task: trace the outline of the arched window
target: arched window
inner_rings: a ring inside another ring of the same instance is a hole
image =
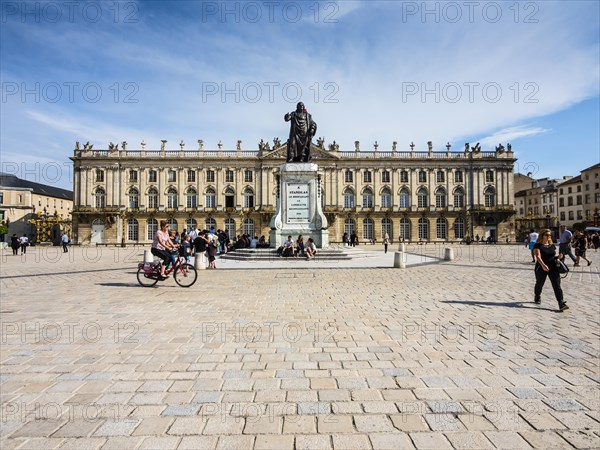
[[[236,236],[236,228],[234,219],[229,218],[225,220],[225,230],[230,238],[230,239],[234,239]]]
[[[407,241],[410,241],[411,237],[411,228],[409,219],[403,217],[400,221],[400,238]]]
[[[410,192],[408,188],[405,187],[400,190],[400,200],[399,202],[400,208],[409,208],[410,206]]]
[[[436,221],[436,235],[438,239],[447,239],[447,223],[445,219],[443,218],[438,218]]]
[[[210,218],[206,218],[205,223],[205,228],[206,230],[210,230],[212,226],[216,231],[216,223],[215,219],[208,217]]]
[[[149,240],[153,240],[158,230],[158,222],[156,219],[152,218],[147,220],[147,239]]]
[[[254,193],[252,189],[248,187],[244,191],[243,196],[244,194],[244,208],[254,208]]]
[[[192,218],[188,218],[186,221],[186,229],[188,233],[192,230],[193,227],[197,227],[197,223],[196,219]]]
[[[97,188],[94,194],[95,200],[95,207],[98,208],[105,208],[106,206],[106,195],[104,189],[100,188]]]
[[[197,193],[195,189],[191,187],[187,189],[186,194],[186,207],[189,208],[196,208],[197,206]]]
[[[355,221],[354,219],[346,218],[344,222],[344,232],[347,233],[348,237],[355,232]]]
[[[457,208],[464,208],[464,203],[465,205],[464,198],[464,192],[462,188],[463,187],[458,187],[454,192],[454,207]]]
[[[383,218],[382,221],[382,239],[385,235],[385,233],[387,233],[391,241],[392,238],[393,240],[393,224],[392,219],[388,218]]]
[[[391,191],[387,188],[386,188],[382,190],[381,205],[384,208],[391,208],[392,206],[392,200]]]
[[[367,218],[365,218],[363,222],[363,238],[366,240],[372,240],[373,238],[373,226],[374,224],[373,219]]]
[[[354,191],[351,189],[346,189],[344,192],[344,208],[354,208],[355,204],[355,198]]]
[[[465,235],[465,230],[464,219],[460,217],[455,220],[454,225],[454,232],[455,238],[459,239],[463,239]]]
[[[214,189],[210,188],[209,187],[206,191],[206,202],[205,207],[210,208],[216,208],[216,195]]]
[[[373,194],[371,190],[366,188],[363,192],[363,208],[373,208]]]
[[[245,234],[249,236],[254,236],[254,221],[249,218],[245,218],[243,224],[243,234]]]
[[[417,191],[418,207],[420,208],[424,208],[428,206],[428,193],[426,188],[422,187]]]
[[[129,192],[129,208],[139,208],[139,193],[136,188],[132,188]]]
[[[493,187],[489,186],[485,189],[484,194],[485,207],[491,207],[495,206],[496,203],[495,198],[495,190]]]
[[[150,188],[148,192],[148,208],[158,209],[159,205],[158,196],[158,191],[154,188]]]
[[[178,231],[178,224],[176,219],[172,218],[168,219],[169,230],[173,230]]]
[[[445,208],[446,206],[446,190],[442,187],[438,187],[435,192],[436,204],[436,208]]]
[[[131,241],[138,241],[139,239],[139,227],[138,222],[135,218],[130,218],[127,222],[128,227],[127,228],[127,232],[128,240]]]
[[[436,174],[436,181],[439,183],[445,182],[445,172],[442,170],[438,170]]]
[[[177,190],[174,188],[170,188],[167,192],[167,208],[176,208],[178,207],[177,194]]]
[[[418,222],[418,236],[419,240],[428,240],[429,236],[429,224],[428,219],[424,218],[420,218]]]
[[[229,187],[227,187],[224,194],[225,196],[225,207],[228,208],[234,208],[235,206],[235,192],[233,188]]]

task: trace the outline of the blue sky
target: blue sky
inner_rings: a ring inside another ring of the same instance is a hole
[[[2,2],[0,78],[2,82],[0,141],[2,170],[37,181],[72,188],[69,165],[75,141],[94,143],[94,148],[107,148],[109,142],[127,141],[131,150],[144,140],[148,149],[159,148],[161,139],[167,139],[167,149],[178,149],[182,139],[188,148],[198,148],[197,139],[203,139],[207,148],[216,148],[219,141],[232,150],[240,138],[244,149],[255,149],[259,140],[286,139],[288,127],[282,118],[300,99],[306,104],[327,144],[335,140],[342,150],[353,150],[356,139],[366,151],[377,141],[380,149],[390,149],[394,140],[401,151],[414,141],[416,150],[426,150],[429,139],[437,150],[444,150],[447,141],[457,150],[480,141],[485,151],[510,141],[518,159],[516,171],[533,171],[536,177],[572,175],[600,161],[599,110],[600,71],[599,2],[403,2],[399,1],[289,2],[162,2],[156,1],[76,2]]]

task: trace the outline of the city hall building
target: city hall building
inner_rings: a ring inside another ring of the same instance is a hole
[[[181,232],[192,227],[226,229],[232,239],[243,234],[269,237],[270,221],[276,209],[280,166],[286,163],[287,144],[275,139],[272,146],[261,141],[257,150],[243,150],[240,140],[234,150],[224,150],[219,142],[218,149],[206,149],[200,139],[196,149],[188,149],[182,141],[178,150],[168,150],[164,140],[159,150],[148,150],[142,141],[141,149],[130,150],[126,143],[109,145],[109,149],[94,149],[92,145],[76,146],[72,159],[74,166],[73,242],[80,244],[147,244],[151,242],[161,220],[167,220],[172,228]],[[391,149],[381,150],[376,142],[373,150],[363,151],[357,141],[352,151],[341,151],[335,141],[327,147],[320,138],[311,148],[311,163],[317,164],[321,205],[327,219],[330,243],[341,242],[344,233],[356,233],[360,242],[380,241],[386,232],[394,242],[446,242],[478,237],[496,240],[514,239],[514,156],[509,144],[507,150],[501,145],[494,151],[484,151],[466,144],[464,150],[452,151],[449,143],[444,151],[435,151],[430,141],[425,151],[418,151],[413,144],[401,150],[394,141]]]

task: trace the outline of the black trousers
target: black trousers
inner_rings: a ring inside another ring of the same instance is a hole
[[[540,299],[543,287],[545,283],[547,277],[549,278],[553,288],[556,299],[560,306],[563,302],[563,292],[561,288],[560,281],[560,275],[555,267],[550,267],[550,272],[545,272],[542,267],[536,264],[535,271],[536,282],[534,292],[535,299]]]
[[[576,259],[572,252],[572,249],[570,244],[560,244],[559,247],[559,252],[565,255],[568,255],[572,260],[575,263]],[[564,258],[564,256],[563,255],[563,260]]]

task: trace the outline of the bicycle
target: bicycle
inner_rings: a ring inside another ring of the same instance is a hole
[[[177,257],[174,265],[164,271],[166,275],[167,275],[173,272],[173,277],[175,281],[179,286],[189,288],[196,282],[198,276],[197,271],[193,265],[182,262],[183,257]],[[138,265],[137,278],[138,282],[144,287],[152,287],[160,281],[165,280],[161,276],[161,269],[162,261],[159,260],[152,263],[141,263]]]

